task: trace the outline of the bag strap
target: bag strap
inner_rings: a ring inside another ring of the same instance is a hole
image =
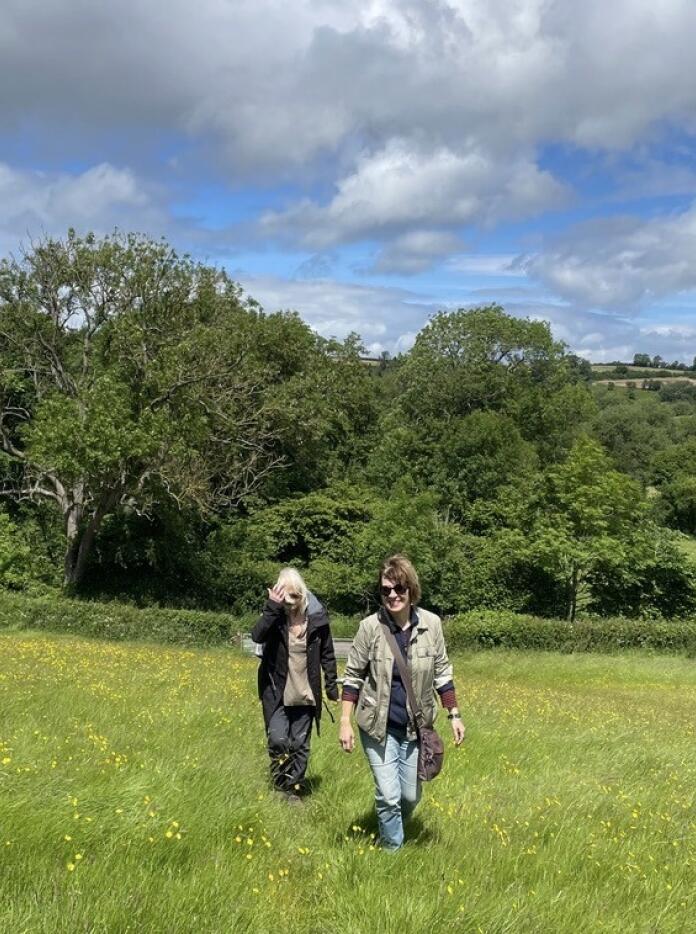
[[[420,731],[423,725],[423,720],[422,713],[416,701],[409,670],[408,669],[401,650],[392,631],[387,623],[382,621],[385,637],[389,646],[393,652],[395,664],[396,664],[406,691],[408,700],[413,714],[416,733],[420,741]]]
[[[323,698],[323,705],[327,712],[333,724],[334,722],[335,724],[335,718],[333,714],[333,713],[329,707],[325,698]]]

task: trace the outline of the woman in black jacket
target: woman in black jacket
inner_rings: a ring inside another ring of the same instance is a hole
[[[308,589],[300,574],[294,568],[283,568],[275,585],[268,590],[268,598],[262,614],[251,633],[253,641],[264,646],[258,674],[258,690],[264,717],[274,787],[292,803],[299,802],[298,792],[302,790],[309,757],[312,723],[316,722],[318,733],[322,706],[321,672],[323,668],[326,696],[333,701],[338,700],[336,663],[327,610]]]

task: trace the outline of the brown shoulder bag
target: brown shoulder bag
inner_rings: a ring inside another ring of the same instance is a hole
[[[383,622],[385,636],[392,651],[406,691],[413,718],[418,740],[419,750],[417,769],[417,778],[422,781],[429,781],[435,778],[441,771],[444,759],[444,744],[442,739],[435,729],[424,726],[424,718],[420,707],[416,701],[409,671],[394,635],[387,624]]]

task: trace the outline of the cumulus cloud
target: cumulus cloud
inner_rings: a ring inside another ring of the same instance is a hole
[[[625,217],[599,220],[573,228],[551,243],[540,254],[520,259],[519,264],[528,274],[565,298],[592,307],[636,314],[645,306],[673,293],[696,288],[696,204],[685,212],[646,220],[634,217]]]
[[[300,263],[295,272],[295,278],[311,280],[316,279],[322,280],[330,278],[333,272],[336,260],[335,256],[331,254],[317,253]]]
[[[505,310],[512,315],[549,322],[555,339],[563,341],[571,351],[594,361],[628,359],[635,352],[634,347],[640,339],[640,328],[635,322],[616,316],[584,311],[562,303],[537,301],[519,302],[511,301],[505,303]]]
[[[565,190],[549,173],[540,170],[529,160],[497,160],[475,148],[459,153],[444,148],[434,152],[413,150],[404,140],[394,140],[378,153],[361,157],[355,171],[338,181],[336,194],[326,207],[306,200],[285,212],[268,212],[261,218],[260,227],[267,235],[291,233],[311,247],[321,247],[401,230],[414,225],[460,225],[473,223],[490,224],[497,220],[523,217],[554,206],[562,201]]]
[[[415,275],[428,269],[437,262],[463,248],[461,239],[449,232],[434,230],[414,230],[394,238],[380,250],[372,264],[363,271],[368,274],[386,274]]]
[[[284,187],[285,207],[266,211],[254,234],[318,254],[298,275],[325,279],[332,271],[331,249],[362,240],[375,244],[374,273],[417,273],[445,261],[448,274],[485,274],[453,239],[466,227],[489,228],[559,206],[567,194],[549,152],[613,153],[617,161],[668,138],[674,126],[687,135],[696,131],[696,6],[689,0],[584,0],[294,0],[199,0],[194,7],[186,0],[124,0],[112,5],[72,0],[4,0],[0,36],[0,139],[32,138],[35,160],[59,147],[62,164],[95,164],[85,171],[44,173],[17,168],[17,148],[0,168],[0,249],[13,248],[25,234],[83,225],[104,230],[117,224],[154,233],[182,232],[183,245],[209,247],[215,238],[194,225],[175,222],[152,183],[154,164],[177,165],[181,181],[192,163],[217,166],[239,191],[251,180]],[[666,217],[613,219],[567,232],[517,268],[572,304],[613,311],[573,338],[596,346],[609,321],[696,285],[690,268],[694,239],[694,210]],[[624,182],[623,197],[694,190],[690,152],[678,169],[648,157]],[[333,297],[349,325],[364,320],[374,328],[381,315],[377,293],[349,293],[337,284]],[[407,342],[418,329],[410,298],[381,293],[390,325]],[[215,234],[222,249],[251,238],[252,220],[235,236],[218,217]],[[338,327],[307,291],[300,296],[327,327]],[[291,302],[295,293],[275,291],[279,305]],[[655,334],[676,347],[680,336]],[[357,295],[370,311],[360,318]],[[610,346],[623,346],[617,331]],[[513,275],[499,267],[490,274]]]
[[[657,4],[648,0],[589,0],[585,2],[534,0],[298,0],[290,5],[271,0],[201,0],[193,7],[184,0],[85,5],[77,0],[5,0],[0,38],[0,104],[7,119],[22,120],[31,115],[90,126],[147,127],[216,136],[236,173],[279,167],[306,169],[307,162],[327,153],[344,157],[355,143],[379,153],[390,139],[433,140],[435,149],[459,151],[464,140],[474,138],[484,150],[511,153],[552,139],[592,147],[629,147],[665,121],[693,121],[696,104],[696,59],[692,52],[696,7],[688,0]]]
[[[497,293],[482,295],[472,302],[465,298],[457,302],[442,301],[431,295],[395,288],[349,284],[326,280],[309,282],[271,277],[251,277],[239,272],[238,277],[247,291],[269,311],[295,309],[313,329],[324,336],[342,339],[352,331],[360,334],[368,351],[376,355],[385,350],[393,354],[409,350],[432,314],[438,311],[486,304],[496,299]],[[502,303],[507,313],[518,317],[549,322],[554,338],[564,341],[570,350],[596,362],[619,360],[630,361],[637,352],[657,354],[670,361],[677,359],[691,362],[696,352],[696,325],[642,323],[617,315],[579,310],[571,305],[529,297],[525,300],[520,289]]]
[[[122,222],[130,228],[149,227],[155,230],[162,225],[164,218],[146,189],[131,170],[102,163],[77,174],[22,171],[0,162],[0,199],[3,209],[0,225],[0,248],[15,249],[18,237],[48,234],[62,234],[69,227],[105,232]]]
[[[352,332],[360,334],[369,352],[378,354],[385,350],[393,353],[410,348],[417,332],[427,322],[427,318],[442,306],[430,297],[406,290],[394,288],[375,287],[328,281],[287,280],[274,277],[252,277],[241,273],[236,274],[244,288],[269,311],[284,309],[296,310],[311,327],[323,336],[342,339]]]
[[[452,258],[447,265],[450,270],[466,273],[470,275],[500,277],[523,278],[525,274],[520,265],[517,255],[513,254],[465,253]]]

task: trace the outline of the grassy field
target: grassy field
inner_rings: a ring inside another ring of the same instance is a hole
[[[652,378],[658,379],[665,376],[674,377],[688,377],[691,375],[690,371],[686,371],[678,369],[662,368],[650,368],[628,365],[628,378],[631,378],[631,373],[638,374],[650,373]],[[611,364],[592,364],[592,371],[599,374],[615,370],[615,365]]]
[[[302,807],[292,809],[269,794],[260,710],[254,692],[256,661],[224,649],[189,650],[82,640],[71,637],[2,633],[0,641],[0,930],[11,932],[276,932],[336,934],[437,931],[492,932],[696,932],[696,665],[675,657],[481,653],[455,658],[455,671],[469,730],[466,746],[449,752],[443,775],[427,788],[405,848],[393,857],[374,847],[371,781],[361,752],[348,757],[338,749],[335,726],[324,716],[322,736],[314,740],[311,767],[313,790]]]

